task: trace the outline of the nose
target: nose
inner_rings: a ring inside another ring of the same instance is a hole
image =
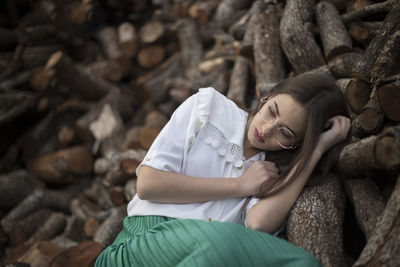
[[[273,131],[275,126],[274,123],[270,122],[268,123],[264,123],[262,127],[261,126],[261,130],[260,135],[263,136],[269,137],[273,135]]]

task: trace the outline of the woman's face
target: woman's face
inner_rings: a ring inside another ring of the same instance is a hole
[[[251,122],[247,134],[248,142],[254,147],[263,150],[268,150],[273,151],[292,148],[303,140],[305,130],[306,118],[306,113],[304,107],[300,104],[289,94],[278,94],[278,95],[270,97],[260,110],[256,113]]]

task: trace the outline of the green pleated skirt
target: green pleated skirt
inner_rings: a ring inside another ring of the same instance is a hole
[[[234,223],[213,221],[209,222],[205,221],[188,219],[176,219],[158,216],[132,216],[124,218],[123,228],[112,244],[102,251],[95,262],[95,266],[163,266],[247,266],[322,266],[319,261],[306,251],[284,240],[266,233],[256,231]]]

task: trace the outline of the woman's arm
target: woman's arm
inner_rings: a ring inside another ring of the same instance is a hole
[[[137,193],[140,199],[163,203],[194,203],[212,200],[224,199],[236,197],[245,197],[253,195],[257,193],[260,187],[267,179],[278,177],[278,171],[273,163],[260,161],[249,167],[244,174],[239,177],[233,179],[229,178],[204,178],[187,176],[175,173],[158,170],[148,166],[142,166],[137,181]]]
[[[253,229],[270,233],[275,232],[282,225],[290,210],[300,194],[309,177],[323,154],[332,147],[345,139],[350,126],[350,121],[348,118],[341,116],[336,116],[329,120],[327,124],[332,124],[331,128],[320,135],[319,139],[310,159],[301,173],[292,183],[276,194],[268,198],[261,200],[256,204],[247,212],[246,219],[247,226]],[[291,175],[296,167],[287,175]]]

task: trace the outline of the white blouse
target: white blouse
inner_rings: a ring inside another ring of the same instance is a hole
[[[172,172],[195,177],[209,177],[234,178],[238,177],[255,161],[265,159],[265,152],[261,152],[247,160],[243,155],[243,143],[248,113],[240,108],[233,102],[213,88],[209,87],[200,89],[198,93],[191,96],[180,105],[173,114],[168,122],[154,141],[143,160],[136,170],[138,175],[142,165],[147,165],[159,170]],[[128,205],[128,216],[139,215],[158,215],[183,219],[187,218],[205,220],[214,220],[237,223],[246,225],[240,213],[241,208],[247,198],[235,198],[198,203],[182,204],[170,204],[156,203],[140,199],[136,194]],[[245,210],[246,212],[260,199],[252,198]]]

